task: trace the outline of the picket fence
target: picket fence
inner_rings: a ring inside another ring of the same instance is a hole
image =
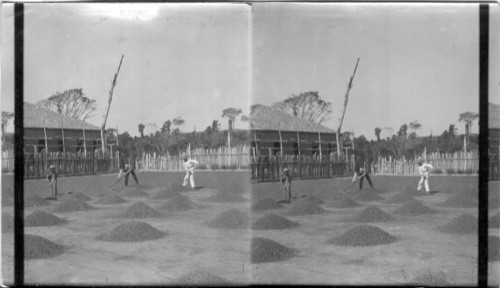
[[[290,175],[293,179],[302,179],[325,178],[339,177],[348,175],[352,175],[354,168],[354,156],[350,157],[337,157],[333,155],[324,157],[314,156],[307,156],[285,155],[282,157],[252,157],[251,170],[251,181],[257,182],[272,181],[279,181],[281,177],[284,168],[288,168]]]
[[[24,161],[24,175],[25,179],[33,179],[46,177],[50,165],[54,165],[59,176],[91,175],[96,174],[117,172],[119,168],[119,156],[118,152],[113,153],[103,152],[99,150],[92,152],[84,153],[80,152],[76,153],[67,153],[57,152],[30,154],[25,154]],[[2,173],[14,173],[14,159],[12,151],[2,151]]]
[[[14,154],[13,149],[8,149],[10,150],[2,151],[2,160],[1,169],[2,173],[13,173],[14,171]]]
[[[374,162],[371,165],[371,171],[375,174],[398,175],[418,175],[418,159],[422,159],[426,163],[430,164],[434,167],[433,174],[468,174],[477,175],[479,170],[479,158],[478,151],[465,152],[461,151],[458,151],[454,153],[433,153],[423,154],[419,157],[415,157],[414,159],[396,159],[380,157]]]
[[[200,148],[187,150],[185,153],[178,155],[157,155],[156,153],[150,154],[143,153],[142,157],[136,160],[136,167],[138,170],[149,171],[180,171],[184,170],[183,163],[184,154],[197,161],[201,164],[198,167],[199,170],[225,170],[229,169],[233,170],[240,169],[249,169],[250,165],[250,147],[248,146],[233,147],[229,148],[225,146],[217,149],[204,149]]]

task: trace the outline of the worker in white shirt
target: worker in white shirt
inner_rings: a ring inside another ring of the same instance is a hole
[[[183,164],[186,171],[186,174],[184,178],[183,185],[184,186],[186,186],[189,179],[192,189],[195,190],[194,175],[194,168],[198,165],[199,165],[198,161],[197,161],[193,159],[189,159],[188,157],[184,157],[184,164]]]
[[[429,176],[429,173],[433,170],[433,166],[429,164],[425,163],[421,160],[419,160],[418,163],[418,172],[419,172],[421,176],[420,181],[419,181],[417,190],[419,190],[422,188],[422,184],[424,184],[426,192],[428,193],[430,192],[428,180]]]

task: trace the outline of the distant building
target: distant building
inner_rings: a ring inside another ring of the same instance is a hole
[[[249,136],[252,149],[256,149],[257,155],[265,156],[276,155],[281,149],[281,144],[283,147],[283,155],[320,155],[321,148],[321,155],[329,155],[336,152],[336,131],[318,124],[282,112],[276,111],[267,106],[261,105],[255,105],[249,116],[250,132]],[[343,143],[346,150],[350,148],[351,143]]]
[[[68,152],[75,153],[79,151],[84,152],[85,147],[88,152],[101,148],[101,141],[100,128],[80,120],[75,119],[38,107],[33,104],[24,102],[24,152],[29,154],[42,152],[47,147],[49,152]]]

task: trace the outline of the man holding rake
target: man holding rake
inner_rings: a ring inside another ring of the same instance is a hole
[[[192,189],[196,191],[196,187],[194,181],[194,168],[199,165],[198,161],[194,160],[195,159],[190,159],[186,156],[185,158],[184,156],[184,167],[186,171],[186,174],[184,178],[183,185],[184,186],[186,186],[189,179]]]
[[[113,189],[112,187],[118,183],[119,183],[122,178],[125,177],[125,186],[128,186],[128,178],[130,174],[132,175],[134,179],[136,184],[139,184],[139,182],[133,168],[128,164],[125,164],[123,169],[120,169],[117,181],[110,186],[106,188]]]
[[[283,202],[290,203],[291,203],[292,194],[291,193],[291,181],[292,181],[288,168],[284,168],[283,170],[283,174],[281,178],[281,181],[283,185],[284,193],[284,198]]]
[[[428,180],[429,176],[429,173],[433,170],[433,166],[429,164],[425,163],[421,160],[420,160],[416,163],[418,163],[418,171],[421,176],[420,181],[419,181],[417,190],[419,190],[422,188],[422,184],[424,184],[426,192],[429,194],[431,194],[430,192]]]
[[[47,176],[48,181],[49,179],[49,186],[51,187],[51,191],[55,199],[56,198],[57,200],[57,195],[62,195],[57,193],[57,181],[58,175],[56,171],[55,172],[55,167],[54,165],[50,165],[49,170]]]
[[[352,184],[354,184],[359,178],[359,190],[362,190],[363,186],[363,182],[365,178],[368,182],[371,188],[373,188],[373,185],[369,176],[369,173],[362,167],[360,167],[357,172],[355,172],[353,177],[352,180]]]

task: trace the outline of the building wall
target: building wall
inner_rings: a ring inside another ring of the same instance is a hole
[[[336,142],[335,133],[321,133],[319,136],[317,132],[291,132],[281,132],[281,137],[283,145],[283,153],[286,155],[299,155],[299,149],[300,151],[300,155],[305,155],[310,156],[315,154],[320,155],[320,145],[322,155],[328,155],[332,152],[336,151]],[[266,131],[256,130],[254,135],[254,130],[251,131],[250,139],[251,147],[255,147],[258,146],[258,151],[259,155],[267,155],[265,156],[276,155],[280,150],[280,140],[279,131]],[[321,145],[318,143],[321,136]],[[300,147],[298,141],[299,137],[300,139]]]
[[[64,144],[66,152],[75,153],[79,151],[83,152],[86,144],[87,151],[92,151],[100,147],[101,143],[100,136],[100,131],[96,130],[85,130],[85,146],[83,139],[83,130],[69,130],[64,129]],[[25,128],[24,131],[25,153],[37,153],[45,149],[45,134],[43,128]],[[48,152],[64,152],[63,144],[62,129],[46,129]]]
[[[500,153],[500,129],[492,128],[490,128],[489,131],[489,153],[495,155],[499,155]]]

